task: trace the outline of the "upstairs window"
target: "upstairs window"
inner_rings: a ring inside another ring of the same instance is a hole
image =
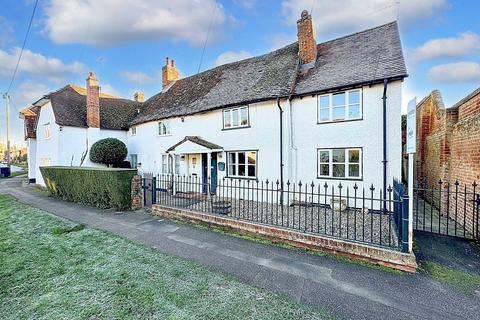
[[[361,179],[362,177],[361,171],[362,159],[362,149],[358,148],[350,148],[346,149],[340,148],[334,149],[318,149],[318,172],[317,174],[318,178],[356,179]]]
[[[46,123],[45,125],[44,123],[44,139],[50,139],[51,137],[51,132],[50,123]]]
[[[249,113],[248,106],[241,107],[228,109],[223,109],[223,125],[224,129],[230,129],[244,127],[249,127]]]
[[[227,173],[228,177],[251,178],[255,178],[257,174],[257,151],[237,151],[235,152],[228,152],[228,158],[227,156],[228,166]]]
[[[135,136],[137,132],[137,128],[135,127],[131,127],[130,132],[131,130],[131,135],[134,136]]]
[[[170,121],[168,120],[163,120],[158,123],[158,135],[161,136],[169,135],[171,134],[170,125]]]
[[[359,119],[362,117],[362,91],[359,89],[318,96],[318,108],[317,123],[352,120]]]

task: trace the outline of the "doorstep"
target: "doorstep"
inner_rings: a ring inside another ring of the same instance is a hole
[[[373,246],[366,244],[334,238],[322,235],[322,236],[309,233],[305,233],[285,228],[256,223],[189,210],[175,208],[154,204],[152,207],[152,214],[168,218],[173,218],[194,223],[205,223],[215,226],[225,228],[242,233],[270,239],[274,242],[282,242],[293,246],[310,250],[323,251],[377,264],[412,273],[416,272],[417,265],[414,253],[404,253],[399,251]]]

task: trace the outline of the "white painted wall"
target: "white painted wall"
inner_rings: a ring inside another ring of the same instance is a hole
[[[55,119],[52,107],[50,101],[40,108],[40,113],[37,125],[37,138],[35,166],[35,170],[36,184],[45,185],[44,181],[39,168],[41,166],[57,164],[59,159],[58,150],[59,152],[59,139],[60,127],[55,123]],[[46,138],[44,128],[48,122],[50,125],[50,138]]]
[[[158,136],[158,121],[138,125],[135,136],[128,134],[127,145],[130,152],[138,155],[138,162],[142,164],[138,169],[143,172],[161,173],[161,156],[170,147],[184,139],[185,136],[199,136],[208,141],[222,146],[225,151],[244,150],[258,150],[258,179],[279,179],[279,112],[275,101],[251,104],[249,108],[250,127],[230,130],[223,130],[222,110],[184,117],[184,123],[179,117],[170,119],[171,136]],[[226,157],[223,153],[217,162],[226,162]],[[218,178],[224,178],[226,171],[218,172]],[[201,170],[201,161],[197,164],[197,170]],[[199,155],[197,162],[202,160]],[[190,152],[197,152],[193,148]]]
[[[363,151],[363,180],[351,181],[335,179],[326,181],[336,185],[340,182],[346,186],[353,186],[355,182],[360,186],[370,187],[373,183],[378,191],[383,185],[382,148],[382,105],[383,83],[370,87],[363,87],[363,120],[323,124],[317,124],[317,110],[316,97],[294,98],[290,104],[287,100],[280,101],[284,111],[284,180],[311,182],[324,184],[325,180],[317,179],[317,148],[361,147]],[[158,136],[158,121],[138,125],[135,136],[128,134],[127,144],[130,153],[137,154],[141,172],[161,173],[161,156],[168,148],[182,140],[187,135],[195,135],[223,147],[225,151],[244,150],[258,150],[257,167],[259,180],[275,181],[280,178],[279,159],[279,113],[276,102],[272,101],[253,104],[249,106],[250,120],[250,128],[223,130],[222,114],[221,110],[185,117],[183,123],[180,117],[170,119],[171,136]],[[397,81],[389,84],[387,95],[387,152],[388,168],[387,175],[389,184],[394,177],[401,177],[401,82]],[[191,159],[186,156],[185,161],[189,161],[182,174],[192,174]],[[226,162],[226,157],[224,153],[217,162]],[[223,178],[226,172],[218,172],[218,178]],[[200,162],[197,173],[201,172]],[[202,158],[198,155],[198,161]]]
[[[35,179],[36,177],[36,139],[30,138],[28,138],[26,142],[27,144],[27,158],[28,172],[28,176],[29,180],[31,179]]]
[[[367,188],[373,184],[377,190],[381,190],[383,183],[383,167],[382,163],[383,155],[383,104],[382,100],[383,90],[383,84],[363,87],[363,120],[317,124],[317,98],[309,96],[302,99],[296,98],[291,102],[293,127],[293,144],[298,151],[292,150],[292,160],[289,165],[290,179],[324,184],[325,182],[336,185],[340,182],[345,186],[352,186],[356,183]],[[363,147],[363,179],[359,181],[351,181],[334,179],[317,179],[317,148],[342,148],[345,147]],[[392,183],[394,177],[400,178],[401,174],[401,93],[402,85],[400,81],[389,83],[387,93],[387,178],[388,184]]]
[[[121,130],[109,130],[63,126],[56,125],[51,103],[48,103],[41,107],[37,128],[36,150],[32,152],[31,158],[29,149],[29,159],[32,159],[32,163],[29,162],[29,169],[36,179],[36,184],[45,185],[44,181],[39,169],[40,166],[46,165],[49,161],[50,165],[75,166],[79,166],[84,152],[90,149],[94,142],[104,138],[111,137],[116,138],[126,143],[127,137],[127,131]],[[50,139],[45,139],[44,132],[44,125],[50,122],[50,127],[51,135]],[[88,153],[82,166],[86,167],[91,166],[97,167],[102,165],[90,162]]]
[[[130,154],[137,154],[140,172],[162,173],[162,156],[168,148],[184,139],[188,135],[199,136],[208,141],[222,146],[225,151],[246,150],[257,150],[257,176],[259,180],[275,181],[280,178],[279,159],[279,112],[275,100],[252,104],[249,107],[250,127],[223,131],[222,111],[220,110],[184,117],[183,122],[180,117],[170,119],[171,134],[167,136],[158,136],[158,121],[141,124],[136,127],[136,135],[118,130],[95,130],[85,128],[63,127],[56,126],[50,102],[42,107],[38,124],[35,162],[37,183],[44,184],[38,169],[44,159],[49,158],[52,165],[79,165],[81,155],[86,149],[86,140],[89,135],[88,148],[99,138],[114,137],[125,142]],[[363,120],[334,123],[317,124],[317,97],[294,98],[291,102],[282,99],[281,104],[284,109],[284,180],[320,183],[322,185],[326,182],[336,185],[340,182],[345,186],[352,186],[355,182],[361,187],[368,187],[373,183],[377,191],[382,188],[382,103],[383,83],[370,87],[363,87]],[[342,147],[359,147],[363,149],[363,179],[357,181],[317,179],[317,148],[340,148]],[[397,81],[389,84],[387,95],[387,137],[388,183],[401,174],[401,95],[402,83]],[[201,154],[183,157],[181,164],[181,174],[195,173],[201,177]],[[189,143],[179,148],[192,153],[206,151]],[[43,136],[43,125],[49,122],[51,127],[51,138],[47,140]],[[218,162],[226,162],[226,153],[220,153]],[[83,166],[98,166],[89,161],[87,156]],[[191,162],[193,157],[198,158],[195,170]],[[218,172],[218,178],[224,178],[226,171]]]

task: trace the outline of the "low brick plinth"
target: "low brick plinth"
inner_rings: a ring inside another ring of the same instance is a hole
[[[406,254],[398,251],[381,248],[353,242],[348,242],[340,239],[300,232],[280,227],[266,225],[239,220],[227,217],[217,216],[189,210],[167,207],[159,205],[152,205],[152,212],[153,214],[168,218],[173,218],[194,223],[206,223],[210,225],[230,229],[242,233],[270,239],[275,242],[281,242],[298,247],[311,250],[323,251],[373,263],[378,265],[385,266],[408,272],[415,272],[417,267],[416,260],[414,254]]]

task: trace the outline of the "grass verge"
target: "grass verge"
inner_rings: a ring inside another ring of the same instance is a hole
[[[20,170],[22,171],[18,171],[12,172],[8,178],[12,178],[22,175],[28,174],[28,170]]]
[[[462,271],[456,270],[432,261],[425,261],[421,263],[419,268],[426,274],[432,278],[440,282],[448,285],[464,293],[469,294],[473,294],[476,290],[480,290],[480,276]]]
[[[0,319],[196,319],[323,319],[332,317],[323,312],[300,305],[283,296],[241,283],[232,277],[210,271],[190,261],[161,253],[149,247],[135,243],[103,231],[87,228],[59,218],[41,210],[20,203],[10,196],[0,195],[0,302]]]

